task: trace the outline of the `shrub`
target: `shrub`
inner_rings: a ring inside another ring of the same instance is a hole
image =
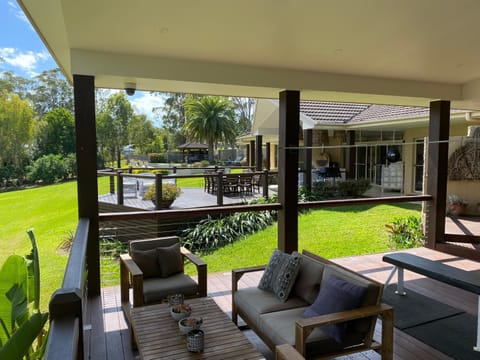
[[[364,194],[371,186],[369,179],[356,179],[358,180],[351,179],[350,179],[336,183],[340,196],[345,197],[351,196],[355,197]]]
[[[34,163],[29,169],[27,176],[27,179],[31,182],[43,181],[45,183],[52,183],[58,180],[67,178],[68,173],[67,172],[64,161],[61,155],[48,154],[50,155],[45,155],[37,159]]]
[[[165,183],[167,184],[162,184],[162,200],[175,200],[181,193],[181,189],[172,184],[171,184]],[[154,182],[148,189],[145,193],[143,199],[146,200],[150,200],[154,201],[156,198],[156,193],[155,184]]]
[[[406,218],[398,218],[394,220],[392,225],[388,224],[386,226],[390,232],[389,239],[389,244],[390,248],[394,250],[398,249],[402,249],[419,247],[424,245],[424,239],[423,226],[420,217],[410,216]]]
[[[207,217],[209,218],[200,221],[195,227],[184,230],[183,234],[182,243],[191,250],[197,252],[209,252],[238,240],[243,237],[256,232],[262,230],[275,221],[276,217],[276,212],[266,211],[261,212],[249,212],[237,213],[230,215],[217,218]]]
[[[166,161],[166,157],[165,153],[152,153],[148,154],[148,161],[151,163],[165,163]]]

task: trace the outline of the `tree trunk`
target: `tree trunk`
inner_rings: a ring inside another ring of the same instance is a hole
[[[213,164],[214,162],[214,144],[209,142],[208,147],[208,158],[210,163]]]

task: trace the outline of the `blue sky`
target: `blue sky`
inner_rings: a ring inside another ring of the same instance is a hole
[[[31,78],[41,73],[42,71],[52,69],[57,67],[57,65],[40,39],[19,6],[14,0],[0,0],[0,73],[6,71],[12,71],[15,75],[27,78]],[[135,96],[129,98],[136,112],[144,114],[151,120],[157,120],[151,112],[152,108],[163,104],[163,99],[158,96],[154,96],[147,92],[137,92]]]

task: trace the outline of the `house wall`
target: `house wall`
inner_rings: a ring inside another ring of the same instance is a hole
[[[416,140],[428,136],[428,127],[414,128],[405,130],[404,135],[404,140],[407,145],[404,146],[402,155],[405,163],[404,174],[405,174],[404,191],[406,194],[414,192],[414,176],[415,154],[415,147],[412,143]],[[468,215],[480,215],[480,181],[470,180],[449,180],[447,184],[447,194],[456,194],[468,202],[468,206],[466,211]],[[452,140],[449,144],[449,157],[461,144],[461,138],[467,135],[469,123],[463,123],[461,124],[452,124],[450,127],[450,139]]]

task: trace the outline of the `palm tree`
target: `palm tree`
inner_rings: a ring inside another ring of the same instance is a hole
[[[195,98],[188,97],[185,101],[185,107],[187,120],[183,128],[186,135],[192,139],[200,142],[205,141],[208,145],[208,150],[209,162],[213,164],[214,158],[214,146],[219,142],[223,142],[231,145],[235,140],[236,134],[236,124],[234,118],[234,105],[229,99],[216,96],[205,96],[207,97]]]

